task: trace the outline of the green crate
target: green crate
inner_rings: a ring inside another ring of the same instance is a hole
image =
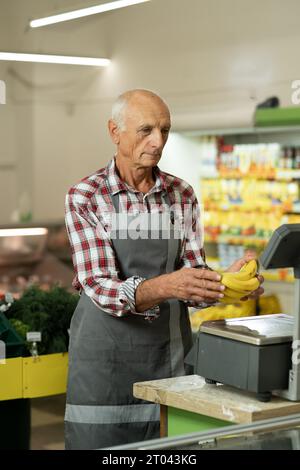
[[[11,358],[21,356],[25,353],[25,341],[21,337],[15,330],[4,314],[0,311],[0,341],[3,341],[5,343],[6,351],[6,358]]]

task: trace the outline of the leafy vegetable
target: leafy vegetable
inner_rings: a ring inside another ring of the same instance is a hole
[[[9,320],[12,325],[17,333],[26,341],[26,335],[30,330],[30,329],[29,325],[25,324],[20,320],[13,318],[9,319]]]
[[[59,352],[67,352],[69,340],[68,329],[70,326],[70,321],[79,299],[79,295],[68,292],[65,288],[58,286],[52,287],[49,291],[45,291],[34,285],[25,290],[21,298],[14,302],[6,313],[7,317],[21,336],[26,338],[27,331],[40,331],[42,334],[42,341],[38,345],[38,350],[39,354],[47,354]]]

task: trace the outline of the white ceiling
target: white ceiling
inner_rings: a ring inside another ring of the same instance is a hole
[[[28,52],[107,57],[112,58],[112,66],[103,69],[37,64],[0,63],[0,79],[7,83],[7,105],[0,109],[1,159],[17,160],[17,182],[13,194],[29,188],[35,203],[35,215],[41,219],[45,211],[53,218],[61,216],[62,204],[67,185],[91,171],[104,165],[113,151],[107,133],[107,123],[112,102],[118,94],[126,89],[138,87],[149,88],[159,92],[170,105],[175,129],[201,129],[209,127],[237,127],[249,120],[256,103],[274,94],[279,96],[284,106],[291,106],[291,80],[300,78],[299,66],[300,34],[299,30],[300,0],[159,0],[71,22],[33,30],[28,29],[28,20],[71,7],[80,7],[96,4],[98,0],[0,0],[0,50]],[[63,163],[64,170],[57,172]],[[15,187],[4,175],[10,186]]]
[[[28,29],[29,19],[68,9],[92,5],[98,1],[54,0],[0,0],[0,50],[106,57],[112,58],[113,64],[109,69],[96,72],[90,69],[52,67],[40,65],[33,69],[26,65],[13,67],[17,70],[26,70],[26,78],[34,72],[37,96],[46,89],[45,84],[68,83],[77,80],[81,99],[111,101],[115,95],[127,88],[147,87],[162,93],[168,99],[175,113],[193,113],[196,106],[218,112],[221,106],[230,108],[235,102],[239,106],[264,98],[266,94],[278,93],[287,102],[289,98],[291,80],[298,79],[300,34],[299,30],[300,0],[203,0],[153,0],[147,3],[65,23],[37,29]],[[74,94],[73,86],[63,86],[56,99]],[[4,66],[0,63],[0,73]]]
[[[0,0],[0,28],[1,48],[14,48],[21,35],[23,39],[22,48],[26,48],[30,42],[31,36],[38,36],[50,33],[52,35],[73,32],[72,41],[78,45],[81,41],[81,37],[74,34],[85,33],[96,24],[99,30],[107,23],[112,30],[121,26],[124,32],[124,40],[128,35],[136,39],[153,41],[156,46],[161,45],[161,54],[167,49],[176,45],[179,51],[195,45],[209,47],[233,43],[237,44],[253,40],[262,41],[268,38],[279,38],[299,34],[300,0],[153,0],[148,3],[134,6],[58,25],[54,25],[30,32],[26,31],[29,19],[46,15],[52,12],[63,11],[75,7],[89,6],[98,3],[105,3],[109,0],[100,2],[95,1],[55,0]],[[70,45],[61,43],[62,50]]]

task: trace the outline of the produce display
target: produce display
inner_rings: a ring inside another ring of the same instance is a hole
[[[299,192],[298,183],[294,181],[284,181],[255,179],[251,173],[243,178],[208,178],[202,180],[202,196],[205,209],[210,210],[234,210],[267,212],[271,209],[279,209],[279,212],[286,212],[292,210],[294,202],[298,201],[299,197]]]
[[[277,227],[285,223],[300,223],[300,193],[299,189],[300,167],[300,146],[282,146],[278,143],[228,145],[224,143],[224,138],[220,137],[215,141],[215,157],[210,166],[204,167],[201,180],[201,199],[204,209],[204,216],[205,238],[206,242],[228,243],[262,248],[273,232]],[[214,171],[210,167],[214,163]],[[206,159],[202,163],[206,164]]]
[[[246,243],[249,238],[258,244],[267,240],[275,229],[283,223],[299,223],[300,215],[290,213],[299,200],[298,182],[270,181],[258,181],[252,178],[241,180],[203,179],[201,183],[201,191],[204,210],[204,216],[205,236],[208,241],[218,241],[225,237],[232,239],[239,238]]]
[[[275,295],[264,295],[256,300],[251,299],[246,301],[237,301],[230,303],[224,303],[207,308],[191,312],[190,317],[191,325],[193,332],[197,332],[204,321],[216,320],[220,320],[228,318],[236,318],[257,315],[264,315],[281,313],[282,309],[278,297]]]
[[[5,312],[7,318],[17,333],[26,341],[26,334],[29,332],[41,332],[41,342],[38,343],[38,354],[48,354],[62,352],[66,352],[68,349],[69,337],[68,330],[70,326],[70,321],[79,299],[79,295],[68,292],[65,288],[58,286],[54,286],[48,290],[43,290],[39,287],[34,285],[27,288],[19,299],[13,301]],[[27,344],[29,351],[30,346]]]
[[[193,332],[197,332],[199,328],[204,321],[221,320],[227,318],[235,318],[256,315],[256,301],[251,299],[246,301],[238,302],[233,302],[229,304],[224,303],[214,306],[195,311],[190,314],[191,327]]]
[[[300,168],[300,150],[299,146],[282,146],[277,143],[244,144],[230,145],[226,145],[221,137],[218,142],[217,166],[222,176],[225,175],[237,176],[246,175],[250,172],[258,177],[268,178],[272,178],[276,177],[276,170],[286,169],[290,170],[292,169],[296,170]]]
[[[281,144],[277,142],[269,143],[261,143],[231,144],[232,139],[225,137],[216,137],[209,141],[209,157],[200,157],[202,162],[200,189],[202,208],[202,218],[204,229],[204,241],[207,257],[218,258],[215,269],[225,269],[242,256],[246,249],[254,249],[259,257],[275,229],[283,224],[289,224],[300,223],[300,148],[297,141],[294,145]],[[263,271],[265,280],[294,282],[293,272],[287,269]],[[204,143],[202,154],[206,152],[208,143]]]

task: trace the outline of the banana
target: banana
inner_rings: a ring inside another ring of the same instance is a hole
[[[257,263],[255,259],[254,259],[252,260],[251,260],[242,267],[240,271],[232,273],[222,273],[222,274],[235,276],[234,277],[238,280],[243,281],[247,281],[253,278],[257,273]]]
[[[220,302],[224,303],[233,304],[237,302],[239,302],[240,299],[236,299],[229,297],[225,295],[224,296],[224,297],[219,299]]]
[[[253,259],[248,262],[241,268],[240,272],[248,272],[250,275],[250,277],[254,277],[257,273],[258,269],[258,265],[256,260],[254,259]]]
[[[239,299],[249,294],[249,291],[238,291],[228,288],[225,289],[225,294],[226,296],[231,298],[232,299]]]
[[[259,280],[255,277],[252,278],[246,281],[242,281],[238,279],[234,276],[229,276],[227,272],[226,275],[223,275],[221,282],[227,287],[235,291],[251,291],[256,290],[259,286]]]
[[[243,297],[249,295],[249,293],[255,290],[259,287],[260,283],[256,276],[258,266],[256,260],[251,260],[243,266],[239,272],[226,272],[220,273],[222,276],[221,282],[225,287],[224,293],[224,297],[219,300],[223,303],[233,303],[239,301]]]
[[[230,272],[223,272],[219,271],[223,278],[224,275],[227,276],[231,275],[230,276],[241,281],[246,281],[252,278],[251,274],[246,271]]]

